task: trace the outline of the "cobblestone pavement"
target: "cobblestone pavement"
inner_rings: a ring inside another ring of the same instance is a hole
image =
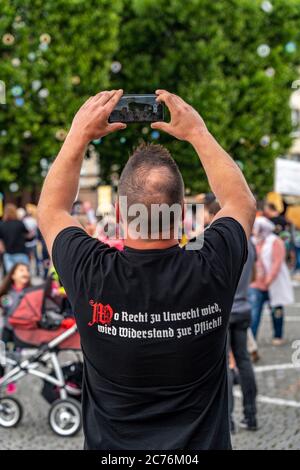
[[[234,449],[300,449],[300,368],[291,367],[292,355],[295,351],[292,346],[293,342],[300,339],[300,289],[296,288],[296,303],[287,309],[287,318],[285,331],[286,345],[279,347],[271,347],[271,326],[269,314],[265,311],[259,335],[259,344],[261,359],[257,365],[256,374],[259,392],[258,405],[259,430],[255,432],[240,430],[232,437]],[[81,449],[83,445],[83,434],[70,438],[61,438],[53,434],[48,425],[47,418],[49,407],[39,393],[41,382],[31,376],[30,380],[24,379],[20,384],[16,394],[24,406],[24,416],[18,427],[8,430],[0,428],[0,449]],[[237,423],[241,417],[241,400],[237,396],[235,406],[235,419]],[[239,387],[235,387],[235,394],[239,395]],[[300,353],[297,358],[300,360]]]

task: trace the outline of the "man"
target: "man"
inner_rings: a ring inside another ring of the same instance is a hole
[[[216,201],[212,201],[212,202],[204,204],[204,223],[205,227],[209,226],[213,220],[215,216],[219,211],[220,210],[220,206],[218,202]]]
[[[253,274],[256,256],[255,247],[250,239],[248,242],[248,257],[243,269],[234,299],[230,317],[229,341],[229,345],[233,354],[238,370],[243,397],[243,405],[244,417],[240,424],[240,426],[248,430],[254,431],[257,429],[256,410],[256,383],[253,368],[247,348],[247,331],[251,324],[251,305],[248,298],[248,291]],[[230,403],[231,413],[232,415],[234,403],[232,391],[233,385],[233,378],[231,373],[229,379],[231,391]],[[231,416],[231,422],[232,430],[234,430],[234,422]]]
[[[284,231],[287,225],[287,222],[284,215],[280,214],[280,213],[276,207],[275,204],[267,202],[264,206],[264,213],[265,217],[266,217],[273,222],[275,226],[275,230],[274,230],[277,235]]]
[[[221,209],[206,233],[202,250],[183,250],[179,247],[173,223],[169,238],[161,236],[145,239],[135,235],[123,206],[118,209],[126,232],[125,249],[121,252],[89,237],[69,214],[77,192],[81,165],[89,141],[126,127],[123,123],[108,124],[108,117],[123,94],[121,89],[92,96],[76,114],[69,133],[45,180],[39,204],[39,223],[55,265],[75,312],[84,358],[83,398],[82,396],[85,449],[227,449],[231,447],[229,429],[226,348],[227,327],[234,294],[247,254],[247,238],[250,234],[255,212],[255,201],[238,167],[212,137],[199,114],[179,97],[164,90],[157,90],[157,101],[166,103],[171,115],[171,121],[153,123],[151,128],[162,130],[179,139],[188,141],[197,151],[208,177],[210,185],[220,203]],[[151,145],[136,150],[125,167],[119,183],[119,196],[127,197],[129,211],[137,204],[148,209],[157,204],[183,206],[184,188],[181,175],[169,152],[161,146]]]

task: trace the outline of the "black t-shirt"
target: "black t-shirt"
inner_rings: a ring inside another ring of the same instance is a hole
[[[69,227],[59,233],[53,245],[53,261],[74,310],[81,339],[84,361],[83,395],[82,399],[85,448],[106,450],[191,449],[231,449],[229,428],[226,356],[226,340],[229,317],[235,291],[247,253],[247,243],[244,231],[240,224],[232,218],[220,218],[205,231],[203,248],[198,251],[181,249],[178,245],[167,249],[141,250],[126,248],[122,253],[88,236],[81,228]]]
[[[287,222],[284,216],[283,215],[279,215],[271,218],[270,219],[275,225],[275,230],[274,230],[276,234],[279,234],[286,229]]]
[[[10,253],[8,254],[26,253],[25,243],[26,239],[26,234],[29,233],[25,226],[23,222],[19,220],[7,220],[9,221],[0,222],[0,239],[3,240],[5,247],[5,252]]]

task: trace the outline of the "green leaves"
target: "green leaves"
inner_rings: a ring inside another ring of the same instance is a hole
[[[59,0],[54,2],[50,0],[16,0],[12,2],[0,0],[1,17],[0,22],[0,79],[6,82],[7,96],[7,104],[0,107],[0,187],[5,190],[11,181],[17,181],[21,188],[34,186],[42,181],[40,158],[51,160],[57,153],[61,143],[56,137],[57,130],[69,128],[75,112],[88,96],[108,87],[108,75],[112,54],[116,50],[121,1],[97,0],[99,1]],[[3,44],[2,37],[8,33],[14,35],[14,43],[10,45]],[[12,90],[16,85],[22,88],[21,101],[14,96]],[[17,66],[13,65],[15,57],[21,63]]]
[[[291,122],[288,101],[292,91],[291,84],[298,76],[296,68],[299,62],[300,46],[300,0],[272,0],[273,10],[268,14],[261,9],[261,0],[192,0],[185,2],[178,0],[64,0],[15,0],[11,2],[0,0],[0,79],[7,83],[7,105],[0,105],[0,184],[3,189],[16,179],[21,186],[30,186],[41,181],[40,158],[52,160],[62,143],[55,137],[58,130],[69,128],[74,113],[87,97],[105,88],[123,88],[125,92],[146,93],[162,87],[179,94],[197,108],[205,119],[209,129],[233,156],[243,164],[243,171],[257,193],[262,195],[273,187],[273,158],[285,153],[290,145]],[[101,174],[103,181],[110,182],[111,166],[115,164],[124,165],[133,147],[141,139],[152,141],[150,126],[131,125],[121,135],[127,142],[121,141],[119,132],[104,138],[98,148],[101,154]],[[168,146],[180,166],[186,184],[193,192],[208,190],[207,182],[196,155],[190,146],[162,134],[157,141]],[[11,89],[18,84],[23,88],[24,105],[18,106]],[[109,70],[113,59],[122,63],[121,72],[114,74]],[[15,41],[13,45],[4,45],[1,37],[7,33],[13,34]],[[258,55],[257,48],[264,44],[270,47],[270,53],[264,57]],[[51,36],[49,47],[41,46],[40,36],[46,33]],[[41,98],[38,92],[42,89],[49,90],[49,97]],[[268,136],[270,141],[266,146],[261,144],[262,136]],[[36,91],[32,89],[34,80],[42,84]],[[11,62],[17,57],[22,62],[17,67]],[[286,45],[290,43],[296,43],[296,50]],[[23,138],[27,130],[31,132],[30,137]]]
[[[273,162],[275,157],[287,151],[290,145],[291,122],[288,103],[292,80],[298,77],[296,66],[299,62],[300,36],[298,27],[300,19],[300,1],[273,0],[273,10],[269,13],[263,12],[260,0],[226,0],[215,2],[208,0],[196,0],[185,2],[174,0],[126,0],[119,33],[120,45],[114,57],[124,65],[120,74],[111,76],[112,87],[121,87],[128,92],[152,92],[157,88],[164,88],[179,94],[197,108],[204,118],[209,129],[234,158],[242,162],[245,175],[260,196],[273,187]],[[195,191],[208,190],[207,181],[192,148],[184,143],[176,141],[162,134],[157,142],[166,144],[179,164],[187,187]],[[105,139],[101,148],[101,165],[103,176],[109,181],[110,166],[113,160],[124,164],[132,147],[140,137],[143,126],[129,126],[125,132],[127,140],[126,145],[119,145],[117,134]],[[265,57],[258,56],[257,47],[263,44],[270,46],[270,54]],[[287,42],[295,42],[298,48],[292,54],[286,51]],[[260,143],[264,135],[268,135],[270,141],[265,147]],[[141,136],[146,140],[152,141],[150,132]]]

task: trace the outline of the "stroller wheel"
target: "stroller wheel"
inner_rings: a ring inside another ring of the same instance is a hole
[[[8,397],[2,397],[0,400],[0,426],[7,428],[11,428],[12,427],[17,426],[21,419],[23,414],[23,410],[22,406],[18,400],[14,398]]]
[[[59,399],[55,400],[51,406],[48,417],[49,424],[54,433],[58,434],[59,436],[68,437],[75,435],[81,428],[82,423],[81,412],[81,406],[76,400],[68,398],[69,399]]]

